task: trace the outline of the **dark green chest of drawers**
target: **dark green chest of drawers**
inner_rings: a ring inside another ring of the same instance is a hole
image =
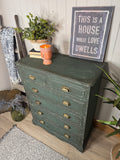
[[[73,145],[79,150],[83,152],[86,143],[89,136],[95,111],[96,105],[96,99],[95,95],[98,91],[100,83],[101,76],[101,72],[96,66],[96,64],[102,67],[104,66],[104,64],[95,62],[82,60],[58,54],[54,54],[53,58],[53,62],[50,66],[46,66],[42,64],[42,60],[38,59],[33,59],[28,57],[24,58],[17,63],[17,67],[19,71],[28,99],[33,117],[33,123],[40,126],[49,132],[62,140],[67,142]]]

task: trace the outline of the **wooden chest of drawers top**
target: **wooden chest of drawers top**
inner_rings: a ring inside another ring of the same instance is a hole
[[[21,69],[22,67],[25,72],[26,67],[28,67],[32,69],[30,70],[39,74],[37,75],[43,74],[41,73],[45,74],[46,72],[45,78],[48,79],[47,72],[53,74],[57,75],[58,77],[57,79],[55,78],[56,81],[59,81],[59,76],[64,77],[64,82],[66,77],[69,82],[71,78],[73,82],[73,80],[79,82],[84,84],[82,85],[87,85],[91,86],[94,85],[95,82],[98,77],[99,75],[100,77],[101,70],[97,68],[97,64],[98,65],[102,67],[103,67],[104,64],[99,62],[87,61],[75,58],[71,58],[71,57],[59,54],[54,54],[53,58],[53,62],[51,65],[47,66],[43,65],[43,61],[39,59],[34,59],[27,57],[21,60],[17,63],[18,67],[20,65]]]

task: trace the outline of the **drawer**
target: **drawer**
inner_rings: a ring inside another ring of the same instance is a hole
[[[61,119],[64,119],[62,120],[70,124],[74,124],[76,126],[82,126],[82,123],[84,123],[84,117],[86,116],[82,116],[80,117],[75,114],[71,112],[68,112],[68,110],[56,110],[58,111],[53,110],[55,111],[49,110],[45,107],[47,106],[40,105],[42,106],[38,108],[38,107],[35,106],[37,105],[30,104],[30,108],[32,109],[32,108],[38,112],[39,111],[43,112],[41,113],[46,113],[49,118],[49,114],[50,112],[53,116],[56,115],[59,117],[61,117]],[[52,108],[52,104],[51,107]],[[44,115],[43,116],[44,118]],[[51,115],[50,116],[51,118]]]
[[[49,73],[40,71],[39,72],[35,70],[36,71],[32,70],[26,69],[27,70],[27,74],[25,71],[21,70],[22,77],[24,84],[26,80],[26,83],[32,84],[36,84],[35,83],[39,86],[47,88],[51,90],[53,90],[53,92],[56,92],[61,95],[62,94],[63,96],[63,94],[67,96],[71,96],[78,100],[82,98],[82,99],[86,98],[84,99],[88,98],[88,89],[89,87],[84,85],[81,83],[73,79],[67,79],[67,78],[52,74],[53,73]]]
[[[33,94],[35,93],[31,94],[27,94],[27,97],[29,101],[29,103],[33,104],[35,107],[36,108],[46,108],[46,109],[59,114],[63,114],[63,112],[66,113],[66,112],[68,113],[72,113],[79,117],[84,116],[86,112],[86,108],[87,108],[86,102],[80,102],[78,103],[69,99],[64,97],[64,98],[61,97],[53,94],[51,93],[46,92],[46,95],[43,96],[40,92],[39,95]]]
[[[44,125],[39,122],[38,120],[34,119],[33,118],[33,122],[36,126],[37,125],[41,127],[58,138],[68,143],[69,143],[74,146],[79,150],[82,152],[83,152],[83,143],[84,139],[83,141],[83,135],[79,135],[79,137],[77,136],[72,136],[68,134],[65,133],[67,132],[61,132],[63,133],[58,132],[60,133],[57,132],[58,128],[57,128],[49,123],[49,122],[44,124]]]
[[[54,134],[55,136],[62,139],[63,140],[68,142],[68,143],[72,142],[70,143],[80,144],[82,141],[82,137],[80,133],[79,136],[73,135],[70,133],[69,133],[62,129],[57,127],[49,121],[49,118],[47,121],[47,119],[43,122],[45,123],[40,123],[40,121],[38,119],[34,118],[33,119],[33,123],[37,125],[38,125],[43,128],[50,133]]]
[[[58,90],[53,90],[48,87],[42,86],[41,87],[41,83],[37,84],[39,83],[31,83],[28,81],[24,81],[23,84],[24,82],[24,87],[27,94],[35,93],[33,94],[35,95],[39,95],[39,94],[44,96],[45,97],[49,98],[49,97],[53,99],[52,97],[56,96],[56,98],[59,97],[63,98],[64,101],[64,99],[66,100],[68,99],[69,101],[72,100],[78,103],[80,102],[81,103],[87,102],[88,100],[88,98],[79,98],[79,99],[71,94],[65,94],[65,93],[61,91],[61,92],[56,91]]]
[[[56,114],[43,109],[34,109],[34,106],[30,105],[32,114],[34,116],[32,117],[39,120],[39,121],[41,120],[45,122],[47,119],[50,122],[58,128],[58,130],[62,129],[63,130],[67,133],[71,133],[73,135],[80,135],[78,134],[83,133],[83,128],[84,128],[83,126],[84,122],[83,124],[84,118],[82,122],[81,120],[81,123],[77,124],[76,122],[75,124],[70,121],[67,121],[62,117]]]

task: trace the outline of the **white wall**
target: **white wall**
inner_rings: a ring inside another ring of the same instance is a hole
[[[54,41],[54,43],[59,51],[64,54],[69,54],[70,37],[71,29],[71,25],[72,7],[75,6],[115,6],[115,9],[112,23],[111,30],[107,47],[105,61],[109,62],[109,68],[110,74],[114,74],[120,81],[120,0],[0,0],[0,13],[3,17],[5,26],[7,26],[16,27],[14,19],[14,15],[17,14],[19,17],[21,27],[23,27],[27,26],[27,20],[26,15],[30,12],[34,14],[35,15],[42,16],[46,18],[49,18],[55,21],[59,26],[59,30],[56,34]],[[113,108],[110,106],[101,104],[98,108],[98,114],[96,114],[98,118],[109,119],[113,113],[110,108]],[[1,90],[5,89],[10,87],[8,87],[9,82],[3,81],[0,84],[0,90]],[[0,65],[2,65],[2,69],[5,70],[4,74],[5,74],[4,78],[6,78],[7,74],[8,74],[5,68],[6,68],[4,64],[1,64],[1,59],[0,61]],[[27,50],[31,49],[31,44],[27,41],[26,40]],[[3,76],[3,71],[0,70],[0,78],[2,74]],[[108,91],[107,93],[104,95],[108,95]],[[113,112],[116,114],[117,110],[116,112]]]

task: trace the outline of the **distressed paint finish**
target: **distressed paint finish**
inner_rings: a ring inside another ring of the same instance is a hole
[[[76,147],[79,151],[83,152],[92,127],[92,122],[96,106],[96,99],[95,95],[98,91],[101,77],[101,72],[96,65],[104,67],[104,64],[95,62],[82,60],[63,55],[58,54],[54,54],[53,59],[53,63],[48,66],[43,65],[42,59],[34,59],[27,57],[17,62],[17,66],[24,85],[27,96],[30,106],[33,117],[33,123],[40,126],[60,139],[69,143]],[[67,90],[69,92],[63,92]]]
[[[41,17],[48,18],[52,19],[59,27],[58,28],[58,32],[56,32],[55,37],[53,40],[53,43],[60,53],[67,54],[69,55],[70,49],[71,28],[72,12],[72,7],[78,7],[109,6],[115,6],[112,23],[107,46],[105,57],[105,61],[109,62],[109,70],[110,74],[115,72],[117,76],[117,78],[119,78],[120,72],[119,73],[120,65],[120,53],[119,55],[120,47],[120,17],[119,19],[120,13],[120,0],[59,0],[61,1],[55,0],[34,0],[36,1],[30,0],[22,0],[18,1],[14,0],[7,1],[9,0],[0,0],[0,13],[3,17],[3,19],[5,26],[14,27],[16,27],[14,18],[13,18],[16,13],[19,17],[20,26],[24,28],[28,26],[28,22],[26,16],[29,12],[30,12]],[[0,77],[1,75],[0,84],[0,90],[4,90],[12,88],[10,83],[7,69],[4,59],[4,57],[1,50],[0,57]],[[97,119],[104,119],[109,120],[111,119],[113,114],[117,114],[117,112],[116,111],[112,112],[112,108],[111,106],[111,110],[109,106],[106,108],[102,102],[100,106],[99,114],[97,115]],[[29,51],[32,47],[30,42],[25,40],[27,49]],[[108,111],[109,109],[109,112],[106,116],[106,110]]]

